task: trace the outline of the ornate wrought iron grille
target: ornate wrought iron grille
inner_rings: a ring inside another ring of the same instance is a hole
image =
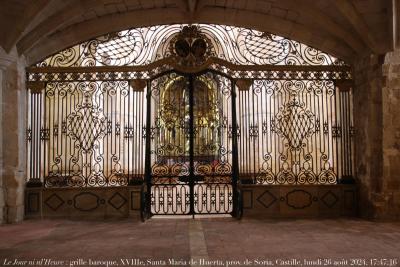
[[[203,75],[195,76],[184,76],[173,73],[153,80],[151,86],[151,147],[150,152],[151,170],[149,179],[151,184],[151,214],[182,214],[229,213],[233,210],[232,143],[232,122],[233,118],[232,113],[231,92],[232,88],[230,79],[209,72]]]
[[[340,178],[352,176],[352,139],[354,131],[352,126],[351,103],[351,93],[347,91],[340,91],[333,81],[286,80],[255,80],[240,92],[237,98],[239,127],[240,131],[239,150],[240,174],[242,178],[250,179],[256,183],[269,184],[336,184]]]
[[[156,214],[234,213],[238,194],[236,181],[266,184],[335,184],[353,176],[353,139],[354,133],[352,111],[351,72],[349,66],[334,57],[301,43],[268,33],[222,25],[165,25],[127,30],[99,37],[61,51],[28,69],[29,110],[28,117],[28,164],[29,184],[43,184],[48,187],[121,186],[146,182],[148,195],[144,207]]]
[[[85,82],[48,82],[43,91],[35,92],[31,91],[28,133],[28,161],[30,165],[29,175],[31,179],[44,179],[46,187],[127,185],[131,180],[142,179],[144,172],[144,165],[145,143],[143,139],[144,116],[146,108],[144,91],[135,91],[127,81],[89,81]]]
[[[102,36],[71,47],[51,56],[36,65],[40,67],[68,67],[91,66],[137,66],[149,64],[158,60],[171,56],[171,42],[188,24],[174,24],[131,29]],[[223,25],[203,24],[192,24],[198,27],[203,35],[210,40],[211,48],[210,55],[240,65],[344,65],[344,62],[328,54],[299,42],[269,33],[243,28]]]

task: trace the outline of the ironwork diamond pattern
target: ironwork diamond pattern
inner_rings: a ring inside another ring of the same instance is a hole
[[[74,140],[79,140],[80,148],[85,152],[87,152],[93,148],[95,141],[102,137],[106,134],[107,124],[105,116],[95,108],[87,107],[83,107],[72,113],[68,117],[69,126],[68,124],[69,136]]]
[[[114,60],[123,59],[131,54],[135,48],[138,42],[134,36],[128,35],[118,36],[118,35],[107,42],[100,43],[97,47],[97,53],[104,57],[104,59],[109,60]],[[105,63],[109,63],[106,60]]]
[[[314,131],[314,120],[315,116],[308,110],[304,109],[300,103],[296,101],[291,101],[276,115],[275,120],[275,131],[287,139],[291,148],[298,149],[302,146],[303,140],[311,135]]]
[[[283,58],[287,56],[289,50],[287,46],[288,46],[286,41],[286,45],[282,40],[274,40],[271,34],[262,33],[261,35],[258,35],[252,31],[245,38],[245,44],[248,51],[254,56],[258,58],[264,59],[268,59]]]

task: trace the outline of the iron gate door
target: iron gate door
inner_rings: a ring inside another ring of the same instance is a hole
[[[161,215],[228,214],[233,213],[236,202],[234,198],[236,194],[236,175],[232,164],[237,160],[236,139],[235,110],[232,94],[233,84],[231,80],[218,74],[211,72],[195,75],[183,75],[173,72],[154,79],[150,82],[147,103],[148,113],[147,139],[149,151],[147,159],[149,163],[146,177],[149,195],[147,205],[151,215]]]

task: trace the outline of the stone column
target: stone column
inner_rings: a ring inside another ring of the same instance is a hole
[[[356,132],[355,145],[355,160],[356,178],[359,185],[359,195],[360,199],[359,212],[362,217],[371,218],[377,218],[381,203],[381,197],[378,193],[382,192],[383,184],[383,178],[382,135],[383,131],[382,108],[382,91],[383,79],[382,70],[383,56],[372,55],[359,60],[355,65],[354,72],[354,82],[355,84],[353,102],[354,124]]]
[[[5,221],[5,204],[3,184],[3,145],[2,147],[3,139],[2,131],[0,128],[0,224],[3,224]],[[3,101],[2,94],[4,86],[4,79],[3,81],[4,74],[3,74],[7,66],[8,61],[4,60],[5,59],[0,58],[0,127],[2,127],[2,118],[1,109]]]
[[[400,220],[400,108],[400,48],[393,52],[389,53],[384,57],[373,55],[358,61],[355,67],[354,112],[356,135],[356,174],[360,188],[360,215],[364,217],[382,220]]]
[[[382,217],[386,219],[400,219],[400,114],[400,49],[396,49],[395,51],[387,54],[385,60],[383,67],[384,82],[382,100],[384,104],[383,107],[383,135],[382,139],[383,153],[383,175],[382,192],[380,192],[380,197],[382,201],[381,208]]]
[[[25,140],[26,128],[26,100],[25,77],[25,63],[24,58],[18,57],[15,48],[8,54],[0,48],[0,94],[1,98],[0,105],[1,110],[0,115],[0,165],[1,170],[0,187],[0,208],[2,215],[0,221],[10,223],[17,222],[23,220],[24,214],[24,191],[26,176],[26,144]]]

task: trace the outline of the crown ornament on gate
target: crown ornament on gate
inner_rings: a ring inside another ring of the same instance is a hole
[[[209,57],[215,54],[211,40],[204,35],[200,30],[198,26],[192,25],[184,26],[180,32],[176,36],[171,39],[169,49],[172,56],[176,61],[176,63],[184,67],[193,67],[202,65]]]

